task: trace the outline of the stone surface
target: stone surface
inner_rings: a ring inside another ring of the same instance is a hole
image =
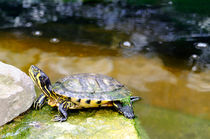
[[[34,88],[34,86],[31,80],[25,73],[18,69],[13,66],[0,62],[0,111],[0,126],[10,121],[16,117],[20,114],[26,111],[31,105],[36,95]]]
[[[42,127],[37,129],[38,128],[33,128],[33,132],[31,133],[29,137],[32,138],[43,137],[47,138],[51,137],[60,138],[109,138],[138,138],[138,134],[133,124],[133,120],[129,120],[124,118],[124,117],[117,115],[119,114],[110,110],[103,110],[95,111],[89,110],[88,112],[82,111],[79,112],[79,115],[69,116],[68,121],[68,122],[59,123],[61,122],[44,123],[37,123],[42,125]]]
[[[68,111],[69,114],[67,122],[55,122],[51,121],[54,115],[58,113],[57,109],[54,109],[47,105],[40,110],[32,110],[22,116],[17,117],[12,123],[4,125],[5,126],[0,127],[0,138],[26,138],[35,139],[40,138],[44,139],[53,138],[65,139],[74,138],[110,138],[133,139],[137,139],[139,138],[144,139],[148,139],[148,136],[137,119],[131,120],[126,118],[115,110],[110,108],[96,109],[92,109],[74,110]]]

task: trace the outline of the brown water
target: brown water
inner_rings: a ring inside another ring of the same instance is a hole
[[[118,40],[123,39],[127,36],[125,34],[121,34],[111,31],[106,31],[95,28],[88,28],[90,32],[96,33],[95,37],[101,33],[106,34],[105,37],[109,36],[112,41],[109,43],[85,43],[78,41],[72,41],[67,39],[57,38],[61,41],[57,43],[51,43],[50,40],[56,34],[50,33],[52,37],[44,35],[47,32],[42,32],[43,36],[38,37],[32,35],[32,31],[23,29],[9,30],[2,30],[0,33],[0,60],[4,62],[15,66],[27,73],[30,65],[35,65],[39,67],[48,74],[48,75],[53,83],[58,79],[70,74],[88,72],[105,74],[115,78],[132,90],[134,95],[138,95],[142,97],[142,101],[135,103],[135,112],[138,117],[151,138],[167,138],[210,138],[210,105],[209,101],[210,95],[210,71],[208,70],[198,73],[183,69],[167,66],[164,65],[163,60],[156,56],[148,58],[143,54],[137,54],[130,56],[125,56],[122,48],[117,48]]]

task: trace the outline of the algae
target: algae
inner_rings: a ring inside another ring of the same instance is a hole
[[[108,138],[137,138],[146,139],[148,137],[140,125],[137,125],[141,123],[136,121],[138,119],[131,120],[126,118],[113,109],[108,108],[96,109],[92,109],[74,110],[68,111],[69,114],[67,122],[54,122],[50,120],[58,113],[57,109],[51,107],[47,105],[40,110],[35,110],[31,109],[25,113],[15,119],[11,122],[0,127],[0,138],[60,138],[101,138],[99,137]]]

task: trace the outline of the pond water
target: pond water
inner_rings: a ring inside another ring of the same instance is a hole
[[[31,64],[36,65],[48,74],[52,82],[69,74],[89,72],[105,74],[115,78],[132,90],[133,94],[140,96],[144,99],[134,104],[136,114],[148,134],[152,139],[185,138],[210,138],[210,105],[209,101],[210,97],[210,71],[209,67],[210,61],[210,46],[209,25],[210,20],[206,15],[192,14],[190,13],[185,15],[174,10],[170,3],[164,2],[162,6],[154,7],[149,6],[138,8],[134,7],[133,10],[129,11],[129,6],[120,6],[113,10],[114,5],[107,5],[99,4],[94,6],[84,5],[78,5],[83,8],[83,12],[76,8],[75,4],[64,4],[59,6],[51,5],[56,7],[58,13],[52,13],[53,9],[46,13],[48,7],[44,5],[35,5],[29,13],[33,13],[34,17],[26,17],[25,12],[20,12],[19,16],[14,16],[8,20],[2,20],[0,34],[0,61],[13,65],[28,73],[28,69]],[[70,9],[74,9],[74,14],[68,15]],[[95,6],[97,11],[98,15],[94,14]],[[85,8],[89,11],[84,12]],[[36,16],[34,14],[38,12]]]

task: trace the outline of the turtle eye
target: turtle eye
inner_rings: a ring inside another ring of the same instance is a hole
[[[38,69],[34,68],[33,71],[38,73],[40,71]]]

